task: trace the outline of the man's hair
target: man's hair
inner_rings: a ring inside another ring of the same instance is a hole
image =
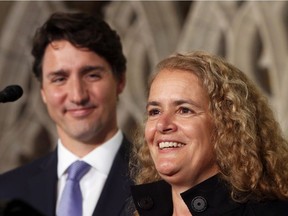
[[[78,48],[85,48],[96,53],[107,61],[110,65],[113,71],[114,76],[118,79],[120,79],[122,75],[126,70],[126,59],[122,50],[122,46],[119,35],[113,30],[110,27],[104,20],[99,17],[83,13],[68,13],[58,12],[51,15],[47,21],[39,28],[37,30],[33,39],[32,55],[34,55],[33,72],[37,79],[42,83],[42,68],[43,58],[47,45],[54,41],[61,40],[67,40],[73,45]]]

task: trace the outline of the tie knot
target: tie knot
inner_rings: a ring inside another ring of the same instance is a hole
[[[70,165],[70,167],[68,169],[68,179],[79,181],[89,170],[91,167],[90,165],[83,161],[79,161],[79,160]]]

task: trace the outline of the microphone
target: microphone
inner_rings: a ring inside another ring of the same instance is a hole
[[[3,90],[0,93],[0,103],[12,102],[17,100],[22,96],[23,92],[22,88],[20,86],[16,85],[12,85],[8,86]]]

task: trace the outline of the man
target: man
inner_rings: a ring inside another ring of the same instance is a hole
[[[57,149],[47,156],[22,167],[4,174],[0,176],[0,199],[20,199],[44,215],[64,215],[57,212],[63,210],[60,203],[66,182],[68,169],[72,163],[78,160],[83,161],[90,165],[89,170],[80,181],[80,186],[83,199],[82,211],[84,216],[99,215],[104,216],[125,215],[125,203],[130,195],[129,188],[131,183],[128,174],[128,150],[130,144],[120,130],[118,129],[116,111],[118,96],[123,91],[125,84],[126,59],[122,51],[122,47],[119,36],[101,19],[82,13],[55,13],[39,28],[34,36],[32,54],[34,58],[33,71],[41,85],[41,95],[50,116],[55,123],[59,137]]]

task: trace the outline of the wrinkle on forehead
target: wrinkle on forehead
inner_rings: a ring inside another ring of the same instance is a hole
[[[55,50],[57,50],[61,49],[65,47],[66,43],[62,43],[59,41],[53,41],[48,45]]]
[[[70,42],[66,40],[55,40],[51,42],[50,42],[48,46],[50,46],[52,49],[57,50],[63,49],[67,44],[70,44],[76,48],[77,48],[84,51],[89,51],[89,49],[84,47],[78,47],[74,45]]]

